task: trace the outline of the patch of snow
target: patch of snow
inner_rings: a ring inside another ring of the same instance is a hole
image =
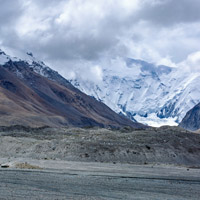
[[[8,56],[7,55],[1,54],[0,57],[0,65],[4,65],[6,63],[10,60]]]
[[[19,61],[19,59],[15,57],[12,57],[6,54],[4,54],[6,53],[1,50],[0,51],[0,65],[4,65],[11,60],[14,61]]]
[[[158,127],[166,125],[172,126],[176,126],[179,124],[175,122],[177,120],[176,116],[175,118],[170,117],[168,118],[162,118],[162,119],[158,117],[157,116],[155,113],[152,113],[147,116],[149,117],[144,117],[137,115],[134,116],[134,117],[136,120],[137,121],[141,123],[149,125],[149,126]]]

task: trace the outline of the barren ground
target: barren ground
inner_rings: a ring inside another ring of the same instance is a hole
[[[148,165],[117,164],[85,162],[40,160],[22,159],[17,159],[9,163],[11,167],[7,169],[2,168],[0,171],[0,199],[4,199],[9,200],[13,199],[17,200],[28,199],[32,200],[39,199],[58,200],[71,199],[78,200],[94,200],[111,199],[154,200],[158,199],[167,200],[199,200],[200,192],[200,169],[190,169],[183,167],[178,167],[163,165],[156,166]],[[17,163],[21,163],[25,161],[30,164],[27,166],[38,166],[38,169],[16,169]]]
[[[94,129],[66,128],[42,128],[34,129],[21,127],[0,128],[0,157],[11,158],[17,158],[17,157],[38,159],[53,160],[79,161],[94,162],[128,163],[139,164],[167,164],[183,166],[196,167],[200,167],[200,134],[192,133],[176,127],[163,127],[158,129],[154,128],[145,130],[134,130],[126,129],[120,130]]]
[[[133,130],[126,128],[119,130],[96,129],[64,128],[40,128],[36,129],[21,127],[0,127],[0,136],[0,199],[81,199],[142,199],[153,200],[157,199],[170,200],[198,200],[200,195],[200,134],[188,132],[182,129],[175,127],[152,128],[147,130]]]

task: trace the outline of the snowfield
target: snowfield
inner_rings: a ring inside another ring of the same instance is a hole
[[[127,116],[131,119],[146,124],[153,126],[170,125],[178,125],[188,111],[200,102],[200,88],[197,86],[200,80],[200,76],[197,72],[189,73],[183,70],[162,65],[158,66],[144,61],[131,59],[130,58],[125,60],[125,64],[121,70],[112,70],[114,67],[103,69],[103,80],[101,81],[95,82],[84,80],[80,77],[76,77],[76,79],[70,80],[72,84],[84,92],[103,102],[116,112],[121,113]]]

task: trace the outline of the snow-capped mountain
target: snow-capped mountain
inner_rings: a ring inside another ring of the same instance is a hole
[[[70,82],[63,77],[56,71],[47,66],[45,63],[35,58],[31,52],[27,52],[26,54],[22,54],[18,57],[13,57],[6,54],[0,48],[0,65],[5,66],[6,63],[13,62],[20,62],[25,63],[25,66],[23,67],[27,67],[31,69],[35,72],[53,81],[59,82],[60,84],[65,86],[70,87],[72,86]],[[14,66],[13,70],[15,71],[13,71],[17,76],[22,78],[22,75],[19,70],[17,70]],[[10,68],[12,66],[11,64]]]
[[[200,89],[198,86],[200,79],[200,74],[196,73],[187,73],[184,71],[179,69],[161,65],[157,66],[140,60],[129,59],[124,59],[125,65],[121,70],[113,70],[114,67],[103,69],[103,80],[96,82],[85,80],[78,77],[70,82],[84,92],[103,102],[116,112],[121,113],[127,116],[131,119],[143,123],[154,126],[167,125],[177,125],[183,118],[188,110],[200,102]]]
[[[198,86],[200,79],[200,73],[195,72],[187,73],[183,70],[162,65],[158,66],[144,61],[127,58],[124,61],[125,64],[119,69],[107,66],[103,70],[103,77],[102,81],[95,82],[92,80],[83,79],[80,77],[70,81],[72,84],[83,92],[91,96],[104,103],[116,112],[127,116],[134,121],[136,121],[154,126],[167,125],[176,125],[181,122],[187,112],[197,104],[200,102],[200,89]],[[57,72],[53,70],[40,61],[35,58],[32,53],[28,53],[21,58],[11,57],[7,55],[2,51],[0,49],[0,65],[11,62],[26,62],[28,67],[32,69],[35,72],[51,80],[58,82],[62,85],[69,87],[72,87],[70,83]],[[15,74],[19,77],[23,75],[16,68]]]
[[[70,126],[83,127],[87,126],[110,127],[116,127],[118,128],[126,126],[130,126],[136,128],[144,128],[147,126],[128,120],[123,116],[117,114],[104,104],[85,94],[76,88],[67,80],[55,71],[46,66],[44,63],[39,61],[30,53],[24,56],[26,58],[14,58],[5,54],[3,51],[0,51],[0,126],[15,125],[44,126]]]

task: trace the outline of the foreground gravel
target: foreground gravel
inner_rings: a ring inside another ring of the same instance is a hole
[[[104,168],[103,166],[98,168],[98,173],[91,169],[92,167],[92,163],[89,170],[83,167],[83,170],[77,169],[73,166],[73,169],[63,170],[33,170],[5,169],[0,169],[0,199],[10,200],[13,199],[19,200],[26,199],[32,200],[39,199],[43,200],[80,199],[114,199],[157,200],[199,200],[200,194],[200,170],[196,169],[192,169],[188,172],[186,168],[171,168],[161,167],[153,169],[148,166],[133,166],[131,174],[127,174],[126,171],[127,166],[124,166],[124,172],[112,173],[108,171],[108,163]],[[163,174],[167,174],[168,172],[169,176],[164,177]],[[97,164],[93,165],[95,170],[95,168]],[[114,170],[113,164],[111,167]],[[118,167],[116,164],[116,171]]]

